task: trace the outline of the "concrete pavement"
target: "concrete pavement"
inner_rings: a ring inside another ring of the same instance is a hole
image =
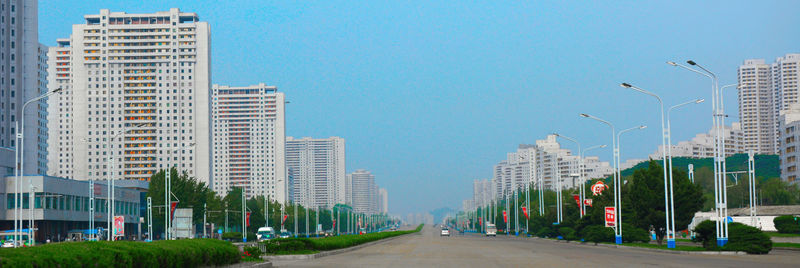
[[[454,234],[450,237],[440,237],[438,228],[426,226],[420,234],[412,234],[389,241],[342,254],[309,260],[287,261],[279,261],[272,264],[278,267],[507,267],[640,267],[646,266],[687,267],[796,267],[800,261],[800,253],[791,251],[774,251],[768,255],[684,255],[623,248],[612,248],[536,239],[497,237],[485,237],[477,234],[467,235]]]

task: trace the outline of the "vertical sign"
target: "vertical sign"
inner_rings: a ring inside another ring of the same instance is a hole
[[[504,209],[503,212],[504,223],[507,223],[508,221],[507,217],[507,213]]]
[[[170,220],[174,219],[174,214],[177,207],[178,202],[176,201],[172,201],[170,207],[171,210],[170,215]]]
[[[614,207],[605,207],[605,227],[615,227],[616,218],[616,214],[615,209]]]
[[[251,212],[247,212],[246,215],[246,226],[249,227],[250,225],[250,218]]]
[[[124,236],[124,216],[114,216],[113,219],[113,236],[116,237],[120,236]]]
[[[526,218],[527,219],[529,218],[528,211],[527,212],[527,207],[523,206],[522,208],[524,215]]]

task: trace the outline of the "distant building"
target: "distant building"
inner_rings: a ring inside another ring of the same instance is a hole
[[[333,137],[322,139],[315,139],[307,137],[300,139],[288,137],[286,141],[286,165],[290,168],[293,179],[291,183],[294,189],[291,193],[291,199],[300,204],[307,207],[314,207],[331,208],[337,204],[346,204],[345,140],[341,137]]]
[[[379,213],[386,214],[388,214],[388,193],[386,189],[384,188],[380,188],[378,193],[379,199]]]
[[[780,119],[780,147],[779,151],[780,155],[780,159],[781,179],[789,182],[796,183],[798,182],[798,176],[800,176],[800,171],[798,171],[798,157],[800,157],[800,152],[798,152],[800,145],[800,104],[793,104],[789,109],[781,112]]]
[[[212,123],[211,127],[213,155],[213,180],[210,186],[219,195],[224,195],[234,187],[243,187],[247,198],[258,196],[267,196],[272,200],[285,201],[287,193],[285,135],[285,95],[275,87],[262,84],[240,87],[212,85]]]
[[[376,200],[377,200],[377,193],[376,189],[375,178],[373,174],[366,170],[361,169],[347,175],[348,179],[351,183],[351,197],[353,210],[358,213],[374,214],[378,212]]]
[[[709,130],[709,132],[697,134],[691,141],[682,141],[672,146],[671,153],[673,157],[707,158],[714,157],[714,152],[715,134],[713,130]],[[735,122],[729,126],[725,126],[723,134],[725,141],[725,153],[726,157],[736,154],[746,153],[745,136],[739,123]],[[663,146],[658,146],[657,150],[649,156],[652,159],[662,159]]]

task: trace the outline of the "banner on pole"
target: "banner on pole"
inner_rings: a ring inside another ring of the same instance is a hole
[[[114,216],[113,219],[113,228],[114,228],[113,232],[113,236],[117,237],[118,236],[124,236],[124,216]]]
[[[250,225],[250,218],[251,212],[246,212],[246,226],[249,227]]]
[[[578,195],[573,194],[572,196],[578,206],[582,205],[580,203],[580,196]]]
[[[178,201],[172,201],[170,207],[171,208],[170,217],[171,220],[174,219],[174,214],[178,204]]]
[[[526,219],[529,219],[528,210],[527,212],[527,207],[523,206],[522,209],[524,215]]]
[[[480,217],[478,217],[479,223],[479,225],[483,226],[481,225],[483,225],[482,218]]]
[[[605,227],[615,227],[616,219],[616,212],[614,207],[605,207]]]
[[[336,219],[332,220],[332,229],[330,230],[334,230],[336,227],[336,220],[334,220]]]
[[[589,206],[592,207],[592,199],[584,199],[584,204]]]
[[[282,220],[281,225],[283,225],[287,219],[288,217],[288,213],[286,216],[285,214]]]
[[[504,223],[507,223],[508,221],[507,217],[507,213],[504,209],[503,212]]]

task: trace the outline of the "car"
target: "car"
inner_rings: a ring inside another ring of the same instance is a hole
[[[398,229],[396,227],[392,226],[390,229],[390,231],[395,231]]]
[[[271,227],[260,227],[257,231],[256,235],[257,241],[264,241],[269,240],[275,238],[275,232],[273,228]]]
[[[282,230],[279,236],[279,238],[288,238],[292,236],[291,232],[290,232],[286,230]]]
[[[359,230],[359,234],[366,234],[367,232],[365,228],[360,228]]]
[[[450,236],[450,232],[448,228],[442,228],[441,231],[440,236]]]

